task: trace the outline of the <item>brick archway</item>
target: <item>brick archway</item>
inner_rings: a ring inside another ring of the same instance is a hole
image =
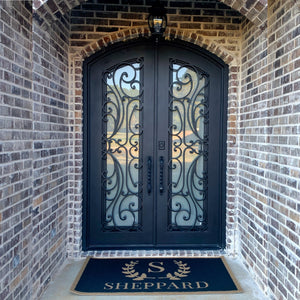
[[[245,1],[235,0],[217,0],[226,5],[239,12],[258,27],[263,28],[265,27],[267,19],[267,14],[268,0],[249,0]],[[54,0],[34,0],[33,3],[33,8],[35,12],[39,14],[39,16],[49,24],[50,24],[58,18],[80,4],[86,2],[86,0],[60,0],[62,1]]]
[[[224,47],[220,44],[215,43],[211,40],[207,39],[203,37],[199,34],[194,33],[188,30],[178,30],[172,29],[165,32],[165,38],[169,40],[175,39],[179,39],[183,41],[189,42],[205,49],[214,54],[223,60],[226,64],[231,65],[239,65],[239,58],[234,54],[229,51]],[[150,36],[148,28],[144,27],[137,28],[131,28],[120,31],[116,33],[112,33],[108,34],[97,41],[91,43],[81,50],[80,53],[75,53],[74,56],[81,56],[83,59],[100,50],[108,45],[123,41],[131,40],[137,38],[142,37],[146,37]]]

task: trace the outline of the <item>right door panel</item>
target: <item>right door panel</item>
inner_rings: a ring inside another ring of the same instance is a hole
[[[157,173],[158,180],[157,211],[157,242],[160,246],[173,244],[189,247],[200,246],[204,248],[222,247],[224,242],[224,213],[223,209],[224,165],[224,134],[223,127],[225,123],[224,82],[225,78],[223,66],[219,65],[195,52],[179,47],[171,47],[163,44],[158,51],[158,78],[157,117],[158,121],[157,132],[157,138],[158,144],[165,141],[168,146],[165,150],[158,150],[156,159],[159,165]]]

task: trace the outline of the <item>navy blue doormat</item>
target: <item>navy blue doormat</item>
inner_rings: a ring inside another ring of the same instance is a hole
[[[154,293],[164,294],[193,293],[197,294],[208,293],[237,293],[242,292],[239,285],[233,276],[223,257],[211,258],[188,258],[184,257],[162,258],[142,258],[87,258],[82,268],[74,282],[71,288],[72,292],[80,295],[127,294],[143,294]]]

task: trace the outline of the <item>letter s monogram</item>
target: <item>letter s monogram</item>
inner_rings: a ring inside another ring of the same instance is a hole
[[[163,262],[151,262],[147,265],[149,266],[148,271],[148,273],[160,273],[165,271],[165,269],[163,266],[162,268]],[[151,269],[150,267],[151,267],[155,269],[157,270],[155,270]],[[155,264],[159,264],[160,265],[155,265]]]

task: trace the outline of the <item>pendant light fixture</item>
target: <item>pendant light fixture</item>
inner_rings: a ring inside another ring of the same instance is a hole
[[[162,37],[164,32],[165,32],[167,26],[167,22],[166,9],[163,5],[159,0],[156,0],[153,4],[151,8],[149,10],[148,25],[152,35],[153,36],[157,39]]]

